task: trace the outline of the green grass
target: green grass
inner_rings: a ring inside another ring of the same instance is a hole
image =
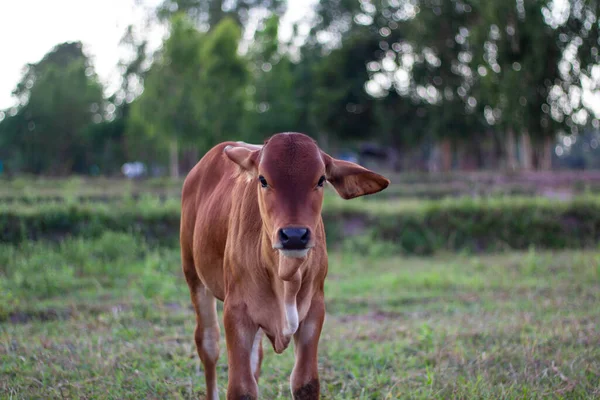
[[[327,316],[321,340],[319,360],[323,399],[472,398],[591,398],[600,396],[600,251],[540,252],[533,251],[476,257],[459,254],[430,257],[388,257],[384,251],[373,251],[368,257],[349,252],[336,252],[330,255],[330,270],[326,285]],[[197,398],[205,392],[193,341],[194,318],[188,300],[187,286],[181,275],[178,248],[161,246],[121,233],[107,233],[95,239],[70,239],[59,244],[27,243],[0,247],[0,398],[80,398],[121,399]],[[288,380],[293,364],[293,349],[276,356],[265,340],[265,356],[260,384],[261,399],[289,399]],[[223,339],[218,371],[221,397],[225,395],[227,374],[225,344]]]
[[[363,197],[347,201],[329,193],[322,208],[330,245],[336,245],[349,236],[365,236],[379,242],[393,242],[396,249],[405,254],[427,255],[440,251],[468,250],[475,252],[516,249],[522,250],[534,245],[539,248],[551,249],[596,248],[600,238],[600,196],[587,195],[563,202],[540,198],[527,198],[519,197],[488,199],[459,198],[434,201],[416,200],[367,200]],[[0,205],[0,241],[18,243],[30,240],[48,239],[55,240],[70,236],[95,237],[107,230],[141,234],[157,240],[168,240],[178,235],[180,221],[180,202],[176,199],[161,200],[150,196],[141,199],[114,203],[71,203],[31,205]]]

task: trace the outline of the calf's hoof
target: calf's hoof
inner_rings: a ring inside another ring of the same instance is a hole
[[[293,396],[294,400],[318,400],[319,398],[320,385],[319,384],[319,380],[315,379],[298,388],[293,391]]]

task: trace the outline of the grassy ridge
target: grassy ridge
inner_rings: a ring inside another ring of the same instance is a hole
[[[469,398],[544,399],[600,397],[600,320],[596,309],[600,298],[600,252],[578,251],[553,253],[531,252],[475,257],[441,255],[429,258],[360,256],[353,252],[332,253],[326,287],[327,316],[320,344],[319,360],[323,399]],[[4,311],[0,323],[0,398],[170,398],[189,399],[204,396],[204,385],[193,343],[194,319],[176,247],[158,247],[124,233],[105,233],[94,239],[77,238],[54,244],[40,242],[0,246],[0,301]],[[265,356],[260,383],[261,399],[289,399],[288,378],[293,365],[293,348],[277,356],[265,340]],[[218,369],[220,395],[224,398],[227,375],[224,339]]]
[[[11,204],[15,205],[48,203],[55,202],[97,202],[104,203],[136,200],[148,196],[155,196],[163,200],[170,199],[179,199],[181,195],[181,186],[154,187],[127,185],[123,187],[117,185],[110,187],[86,187],[70,189],[50,188],[35,188],[20,190],[0,190],[0,204]],[[543,190],[530,184],[505,184],[499,185],[477,184],[470,184],[461,182],[446,184],[393,184],[383,192],[374,196],[368,196],[366,200],[397,199],[427,199],[431,200],[442,199],[449,197],[475,197],[536,196],[541,194]],[[585,184],[572,187],[564,187],[558,188],[558,196],[566,196],[600,193],[600,184]]]
[[[473,185],[496,185],[520,183],[526,183],[550,185],[574,185],[581,186],[597,184],[600,179],[600,171],[588,170],[584,171],[572,170],[562,171],[532,171],[510,172],[488,171],[461,171],[432,173],[420,172],[411,172],[395,173],[387,171],[379,171],[391,179],[393,184],[408,185],[447,185],[451,183]],[[140,188],[153,188],[157,189],[174,188],[181,188],[184,178],[177,179],[166,177],[145,178],[132,180],[121,177],[109,177],[71,176],[67,178],[61,177],[49,177],[33,175],[20,175],[11,179],[0,177],[0,193],[7,191],[25,191],[34,189],[63,190],[83,190],[87,188],[100,188],[104,189],[117,188],[121,189]]]
[[[600,172],[594,171],[564,172],[533,172],[517,174],[506,174],[486,172],[473,173],[425,174],[386,174],[393,183],[386,191],[367,199],[403,199],[412,198],[439,199],[447,197],[474,196],[493,197],[510,195],[531,196],[540,195],[547,191],[558,191],[562,195],[600,193]],[[180,198],[183,179],[159,178],[150,178],[138,180],[130,180],[122,178],[81,177],[61,178],[35,177],[19,177],[11,180],[0,179],[0,203],[17,204],[21,203],[34,204],[46,202],[70,202],[74,201],[97,202],[111,202],[138,198],[148,194],[164,198]]]
[[[323,214],[327,229],[329,243],[334,246],[351,240],[351,246],[366,247],[364,251],[371,251],[370,244],[374,239],[387,249],[412,254],[428,254],[441,250],[460,250],[483,251],[507,249],[525,249],[531,246],[552,249],[595,247],[600,240],[600,197],[586,196],[567,202],[562,202],[539,198],[449,199],[438,201],[411,200],[397,201],[369,200],[362,198],[346,201],[334,196],[326,196]],[[46,204],[35,206],[0,206],[0,241],[13,243],[47,238],[54,239],[69,236],[94,237],[107,230],[138,233],[159,241],[176,241],[179,229],[180,207],[178,200],[173,199],[162,202],[153,197],[138,201],[103,204]]]
[[[395,246],[409,254],[429,254],[441,250],[493,251],[511,249],[525,249],[531,246],[552,249],[595,247],[600,240],[600,197],[582,197],[568,202],[561,202],[538,198],[458,199],[400,204],[394,202],[380,203],[372,209],[365,204],[350,204],[330,215],[324,214],[330,230],[338,229],[338,235],[362,227],[370,238]],[[352,241],[352,247],[360,246],[365,234]],[[369,251],[371,240],[367,240],[365,251]]]

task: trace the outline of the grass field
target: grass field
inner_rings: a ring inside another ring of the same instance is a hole
[[[534,251],[481,256],[459,254],[420,258],[389,257],[383,249],[366,258],[347,252],[330,254],[330,272],[326,284],[327,316],[320,344],[320,367],[323,399],[469,398],[600,398],[600,251],[540,253]],[[0,398],[28,399],[43,398],[148,399],[203,397],[204,384],[193,342],[194,317],[189,305],[187,287],[180,273],[178,249],[162,247],[125,234],[107,233],[96,239],[71,239],[60,244],[28,243],[17,247],[0,244]],[[289,399],[288,379],[294,362],[292,348],[277,356],[265,340],[265,356],[260,384],[261,399]],[[225,395],[227,371],[224,339],[218,368],[221,397]]]

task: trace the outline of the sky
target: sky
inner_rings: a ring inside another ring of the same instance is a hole
[[[143,30],[150,41],[150,49],[159,47],[165,32],[163,28],[155,25],[149,29],[145,28],[145,21],[150,9],[161,3],[161,0],[13,0],[2,0],[0,7],[0,35],[3,39],[2,60],[0,64],[0,110],[11,107],[17,103],[11,94],[20,79],[25,64],[37,62],[57,44],[68,41],[82,41],[85,51],[92,59],[96,70],[109,95],[119,86],[119,74],[117,67],[120,58],[125,55],[124,50],[119,49],[119,43],[127,26],[131,24]],[[306,14],[314,0],[291,0],[284,19],[288,24]]]

